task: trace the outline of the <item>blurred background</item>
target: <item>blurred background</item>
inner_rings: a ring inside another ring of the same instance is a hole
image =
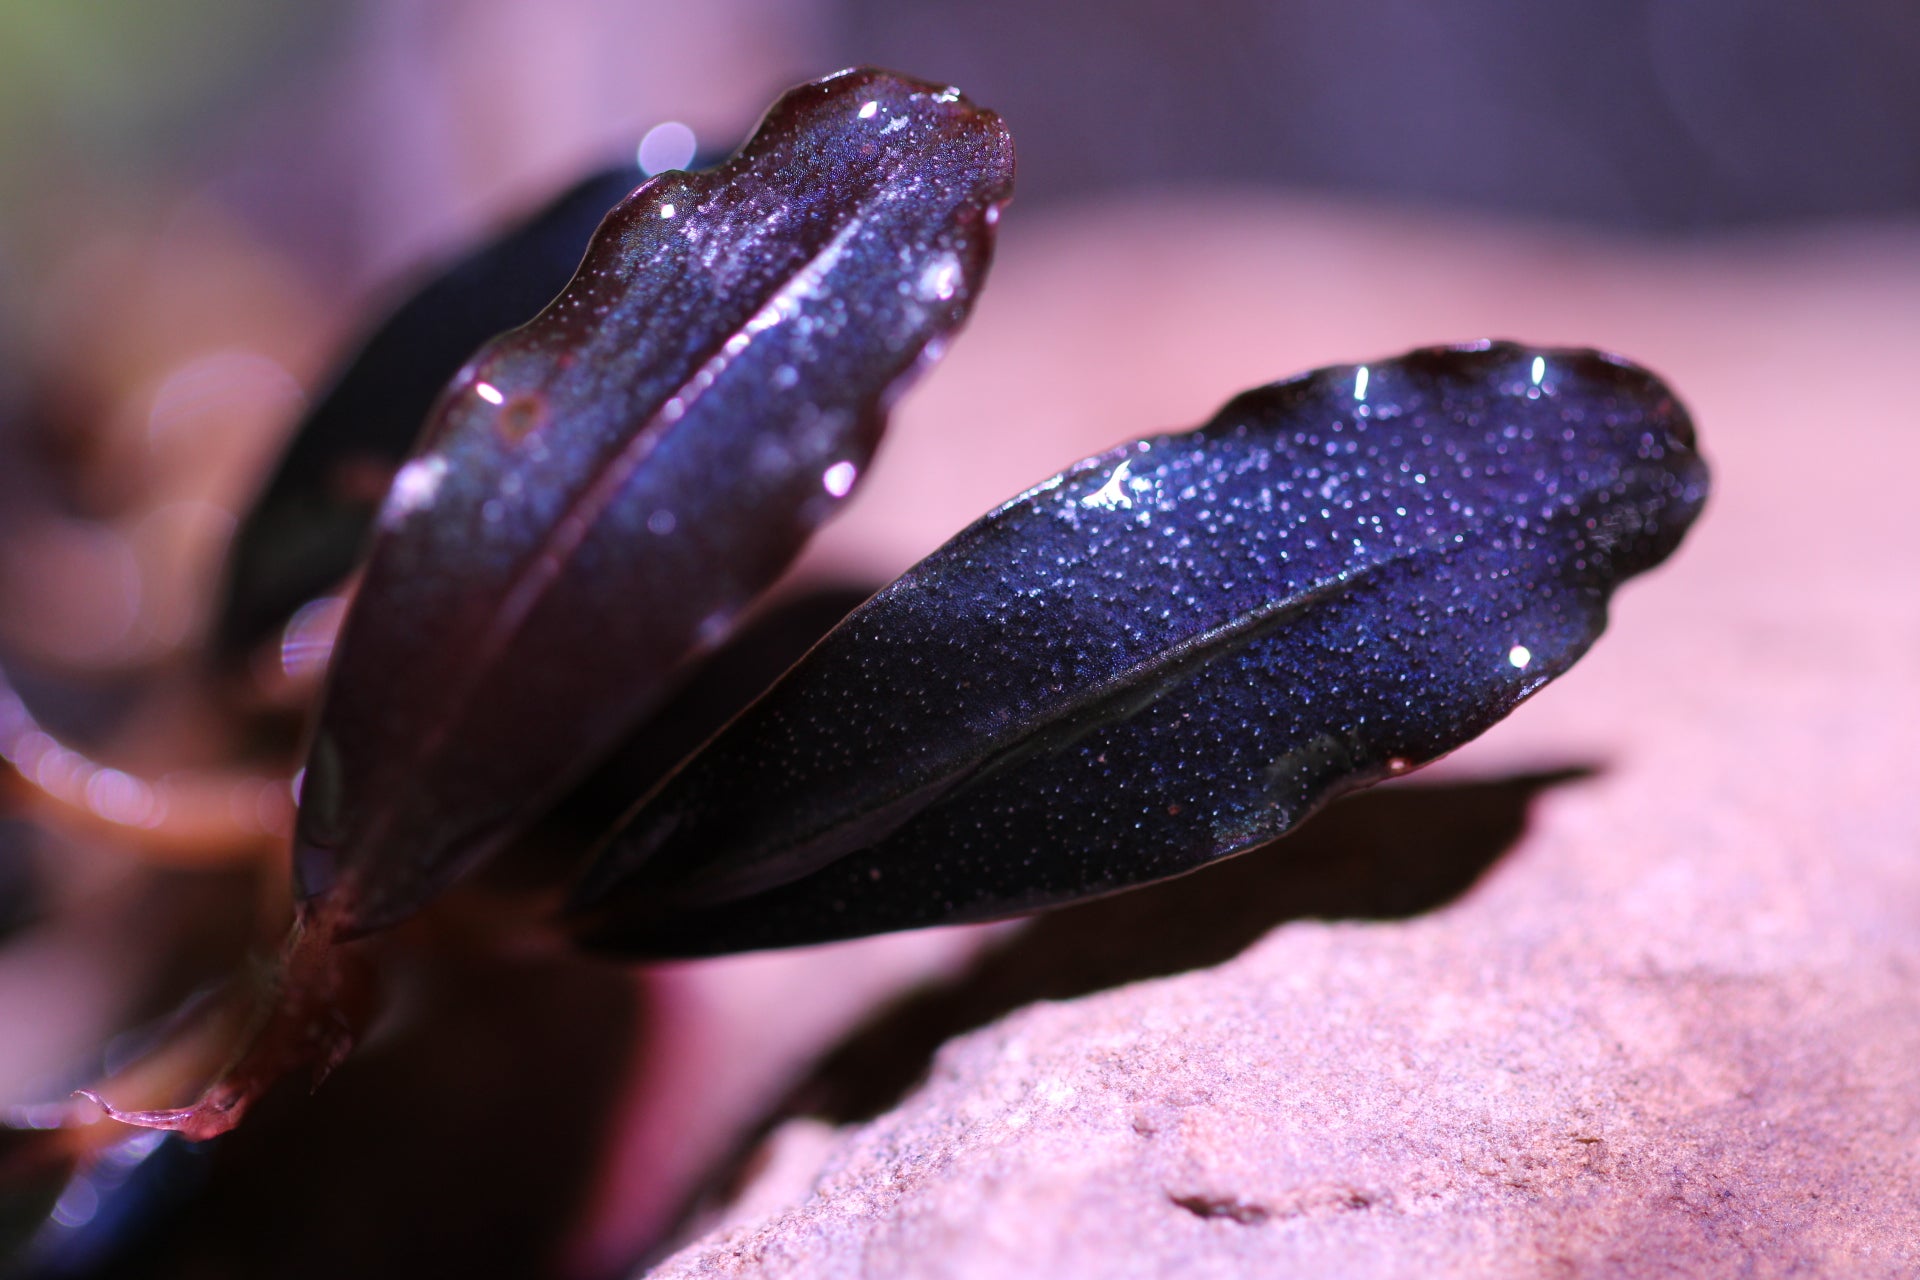
[[[1620,345],[1680,367],[1750,315],[1883,318],[1888,335],[1920,318],[1920,297],[1871,287],[1889,244],[1910,258],[1920,172],[1920,7],[1904,0],[1611,0],[1607,3],[930,0],[0,0],[0,658],[69,734],[145,774],[230,763],[236,742],[195,672],[223,548],[288,430],[355,338],[429,269],[596,167],[629,161],[650,128],[680,121],[709,155],[732,148],[783,87],[866,62],[953,84],[1005,115],[1019,146],[1019,192],[978,326],[895,431],[894,474],[943,476],[935,495],[884,474],[816,559],[882,581],[990,501],[1115,438],[1198,420],[1232,389],[1316,363],[1483,332]],[[424,1192],[391,1222],[360,1202],[367,1256],[414,1232],[436,1264],[567,1259],[584,1276],[648,1255],[712,1166],[860,1007],[952,961],[925,945],[880,964],[837,958],[833,989],[863,993],[815,1013],[819,975],[718,968],[649,985],[465,958],[421,980],[444,1011],[419,1054],[328,1085],[338,1127],[307,1123],[308,1180],[276,1198],[275,1228],[324,1275],[340,1221],[289,1217],[288,1201],[353,1182],[367,1132],[416,1133],[363,1198],[405,1199],[418,1179],[447,1179],[449,1210]],[[127,1048],[102,1048],[244,950],[255,905],[285,893],[273,860],[163,869],[20,821],[0,805],[0,1104],[52,1096]],[[148,1257],[158,1274],[293,1274],[263,1235],[209,1251],[207,1222],[264,1210],[231,1173],[209,1216]],[[565,1089],[544,1139],[481,1199],[462,1148],[473,1122]],[[1703,399],[1765,367],[1764,343],[1699,365]],[[421,1100],[478,1053],[509,1063],[422,1119]],[[511,1067],[531,1043],[582,1064],[576,1078]],[[241,1170],[276,1169],[274,1129],[235,1145]],[[605,1035],[586,1038],[560,1015],[576,1005]],[[752,1045],[760,1075],[728,1077]],[[980,458],[949,460],[967,431]],[[513,1015],[473,994],[494,984]],[[1733,484],[1715,514],[1741,511]]]
[[[1920,10],[1899,0],[1853,0],[1816,8],[1775,0],[1530,4],[1121,0],[1087,4],[986,0],[719,0],[693,5],[607,0],[398,0],[260,5],[233,0],[0,0],[0,399],[15,445],[62,469],[63,498],[76,515],[111,518],[130,541],[76,529],[0,566],[0,585],[82,575],[105,585],[0,619],[0,639],[56,665],[137,668],[196,641],[211,558],[292,418],[345,345],[427,268],[542,201],[586,170],[631,156],[648,129],[669,119],[690,125],[705,155],[731,148],[781,87],[863,61],[955,83],[1008,118],[1019,144],[1021,218],[1112,197],[1198,199],[1234,192],[1681,241],[1782,229],[1898,222],[1920,205]]]
[[[1775,0],[1537,5],[1475,0],[1438,7],[1399,0],[1320,5],[1253,0],[1020,3],[1015,0],[730,0],[693,6],[572,0],[537,6],[486,0],[387,0],[381,3],[81,0],[60,5],[13,0],[0,7],[0,189],[12,238],[81,197],[197,188],[316,270],[358,277],[432,245],[447,223],[476,218],[634,140],[659,118],[683,118],[714,144],[737,138],[779,87],[833,67],[871,61],[953,81],[1009,117],[1023,148],[1022,201],[1034,204],[1134,186],[1234,182],[1535,216],[1655,232],[1694,232],[1795,220],[1904,214],[1920,203],[1920,93],[1910,72],[1920,58],[1920,13],[1897,0],[1853,0],[1816,9]]]

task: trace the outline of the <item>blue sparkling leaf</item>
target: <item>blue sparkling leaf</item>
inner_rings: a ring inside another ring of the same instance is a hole
[[[1612,588],[1669,555],[1705,500],[1708,479],[1685,410],[1652,374],[1599,353],[1489,343],[1322,371],[1240,395],[1199,431],[1136,441],[1084,462],[981,519],[854,613],[778,685],[636,809],[580,885],[573,912],[588,944],[641,955],[700,954],[820,941],[903,927],[993,918],[1165,878],[1275,839],[1336,794],[1424,763],[1476,736],[1573,663],[1602,631]]]

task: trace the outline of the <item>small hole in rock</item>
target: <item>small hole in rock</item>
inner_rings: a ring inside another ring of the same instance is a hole
[[[1236,1198],[1226,1198],[1202,1195],[1177,1195],[1170,1198],[1174,1204],[1203,1219],[1224,1219],[1243,1225],[1260,1225],[1273,1217],[1271,1211],[1264,1205]]]

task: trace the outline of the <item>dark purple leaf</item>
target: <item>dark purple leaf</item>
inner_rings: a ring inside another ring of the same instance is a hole
[[[342,635],[307,770],[295,850],[297,884],[316,937],[351,936],[396,921],[512,837],[663,696],[678,663],[724,638],[736,614],[775,578],[866,469],[892,395],[962,323],[988,264],[996,210],[1010,196],[1013,145],[999,119],[948,89],[866,69],[798,88],[781,99],[736,159],[708,174],[663,173],[608,215],[573,282],[536,320],[484,347],[457,375],[387,497],[361,590]]]
[[[525,223],[457,260],[408,297],[369,336],[299,423],[274,473],[242,522],[229,554],[227,578],[213,636],[216,656],[227,663],[244,661],[304,604],[341,585],[365,549],[371,525],[391,474],[406,459],[439,393],[480,344],[533,316],[563,288],[577,268],[593,232],[613,206],[646,178],[630,164],[583,179]]]
[[[631,816],[576,894],[576,917],[588,944],[636,955],[689,955],[815,942],[891,929],[998,917],[1162,879],[1275,839],[1334,795],[1431,760],[1480,733],[1576,660],[1602,631],[1612,588],[1670,553],[1704,501],[1708,478],[1686,413],[1657,378],[1623,361],[1589,352],[1484,344],[1313,373],[1238,396],[1201,430],[1131,443],[1080,464],[983,518],[861,608]]]

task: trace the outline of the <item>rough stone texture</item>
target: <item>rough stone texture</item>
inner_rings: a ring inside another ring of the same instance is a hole
[[[1128,434],[1199,420],[1230,390],[1315,364],[1482,334],[1613,346],[1668,376],[1693,406],[1718,487],[1703,523],[1667,570],[1622,592],[1611,633],[1580,668],[1479,743],[1411,782],[1355,798],[1277,847],[1177,883],[1062,913],[1017,936],[956,986],[888,1015],[823,1068],[812,1096],[831,1119],[886,1106],[916,1050],[952,1032],[923,1083],[873,1120],[834,1127],[803,1117],[776,1131],[737,1201],[655,1275],[833,1277],[1913,1274],[1920,1266],[1920,789],[1920,539],[1912,525],[1920,443],[1910,387],[1920,336],[1920,239],[1893,232],[1671,251],[1573,242],[1514,228],[1450,227],[1253,201],[1189,199],[1026,225],[1009,216],[1002,259],[975,328],[908,411],[868,497],[820,556],[892,569],[1025,481]]]

